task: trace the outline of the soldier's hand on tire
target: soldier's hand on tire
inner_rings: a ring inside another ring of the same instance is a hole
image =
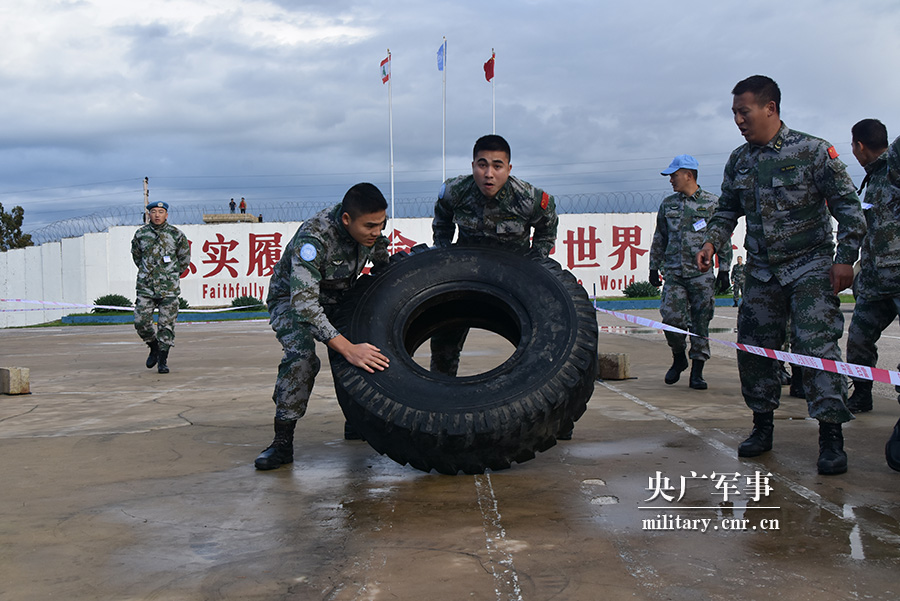
[[[374,373],[375,370],[382,371],[389,366],[389,359],[380,352],[380,349],[369,343],[364,343],[354,344],[342,335],[338,336],[328,341],[328,346],[339,353],[352,365],[365,370],[370,373]]]
[[[374,373],[374,370],[384,371],[389,365],[389,359],[380,352],[380,349],[368,343],[359,343],[351,346],[348,352],[342,353],[349,363],[357,367],[364,369],[370,373]]]

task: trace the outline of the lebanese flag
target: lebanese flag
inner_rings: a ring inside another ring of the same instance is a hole
[[[490,59],[484,63],[484,69],[485,77],[486,81],[490,82],[494,76],[495,55],[492,51],[492,55]]]
[[[389,81],[391,72],[390,71],[390,62],[391,58],[390,54],[380,63],[382,79],[383,83],[387,83]]]

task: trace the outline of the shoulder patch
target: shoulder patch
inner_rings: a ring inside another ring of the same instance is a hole
[[[828,154],[831,159],[837,159],[839,155],[834,146],[830,146],[827,151]]]
[[[317,255],[317,251],[314,245],[310,243],[305,243],[300,250],[300,257],[305,261],[311,261],[315,259]]]
[[[445,194],[446,188],[446,183],[447,182],[443,183],[440,189],[438,199],[443,199]]]
[[[546,192],[542,192],[542,196],[540,205],[541,209],[545,210],[548,208],[549,204],[549,196]]]

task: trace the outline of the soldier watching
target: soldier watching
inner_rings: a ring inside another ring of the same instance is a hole
[[[900,224],[897,204],[900,199],[899,191],[889,182],[887,157],[888,139],[886,127],[877,119],[865,119],[852,126],[852,152],[866,172],[858,193],[865,191],[863,207],[867,225],[867,231],[861,247],[860,265],[861,269],[857,281],[857,296],[854,311],[848,331],[847,362],[872,367],[877,365],[877,342],[883,331],[900,313]],[[854,413],[872,411],[872,381],[852,378],[854,390],[847,403],[848,409]]]
[[[138,269],[136,284],[136,300],[134,314],[134,325],[140,337],[151,348],[145,364],[148,369],[156,365],[159,373],[169,373],[167,362],[169,351],[174,344],[174,328],[179,310],[180,276],[190,265],[190,244],[182,232],[167,222],[168,204],[164,202],[155,202],[148,206],[150,222],[138,229],[133,238],[131,248],[133,260]],[[154,308],[159,310],[158,326],[154,330],[153,317]]]
[[[372,262],[376,267],[388,263],[387,240],[381,233],[386,225],[387,202],[376,186],[361,182],[350,188],[341,203],[320,212],[303,223],[286,247],[271,276],[267,301],[271,325],[284,351],[278,370],[273,396],[276,407],[274,422],[275,440],[254,460],[257,470],[270,470],[293,461],[293,439],[296,422],[305,414],[315,378],[321,366],[314,347],[317,340],[326,344],[330,358],[340,354],[351,364],[372,373],[386,369],[390,361],[374,346],[365,342],[354,344],[336,330],[330,320],[342,297],[353,285],[368,262]],[[345,423],[345,439],[360,439],[359,435]]]
[[[738,343],[773,349],[783,347],[787,321],[790,317],[792,350],[800,354],[841,361],[838,343],[843,333],[843,318],[837,293],[852,286],[853,266],[866,228],[857,193],[834,147],[824,140],[788,128],[780,119],[781,92],[774,80],[757,74],[740,82],[732,89],[734,120],[747,143],[734,150],[726,164],[718,207],[709,225],[707,239],[697,257],[698,268],[709,270],[715,249],[727,244],[740,216],[746,216],[745,248],[747,253],[743,301],[738,318]],[[820,474],[840,474],[848,469],[841,424],[854,418],[846,406],[846,384],[840,374],[804,368],[803,377],[809,415],[819,421],[819,457],[816,466]],[[749,437],[738,446],[738,456],[755,457],[772,449],[774,411],[779,405],[781,386],[776,360],[739,350],[737,355],[743,400],[753,412],[754,426]],[[838,223],[837,250],[832,236],[832,215]]]
[[[732,251],[730,243],[723,245],[718,253],[719,269],[717,278],[711,271],[702,272],[696,267],[695,257],[706,238],[707,223],[714,213],[718,200],[718,196],[701,189],[697,182],[699,163],[692,155],[678,155],[661,174],[669,177],[674,193],[663,200],[658,211],[656,227],[650,250],[650,265],[649,282],[655,286],[660,286],[660,270],[666,278],[661,297],[660,312],[664,323],[693,333],[690,346],[691,371],[689,381],[690,388],[704,390],[709,387],[703,377],[703,366],[710,357],[708,330],[714,311],[716,287],[727,289]],[[680,375],[688,366],[686,335],[667,331],[665,335],[673,356],[673,364],[664,376],[665,383],[671,385],[680,380]]]

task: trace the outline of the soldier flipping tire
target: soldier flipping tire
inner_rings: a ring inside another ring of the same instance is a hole
[[[595,312],[582,286],[554,260],[531,258],[498,247],[452,247],[428,250],[416,247],[408,257],[393,256],[391,265],[376,277],[363,277],[340,306],[334,323],[345,335],[369,340],[391,358],[391,368],[371,375],[354,368],[340,358],[332,364],[338,399],[347,419],[376,451],[417,469],[448,474],[474,473],[507,468],[555,445],[558,433],[567,431],[584,412],[596,377],[598,331]],[[497,333],[516,346],[512,356],[495,369],[474,376],[454,377],[422,368],[412,359],[416,349],[442,330],[460,327],[480,328]]]

